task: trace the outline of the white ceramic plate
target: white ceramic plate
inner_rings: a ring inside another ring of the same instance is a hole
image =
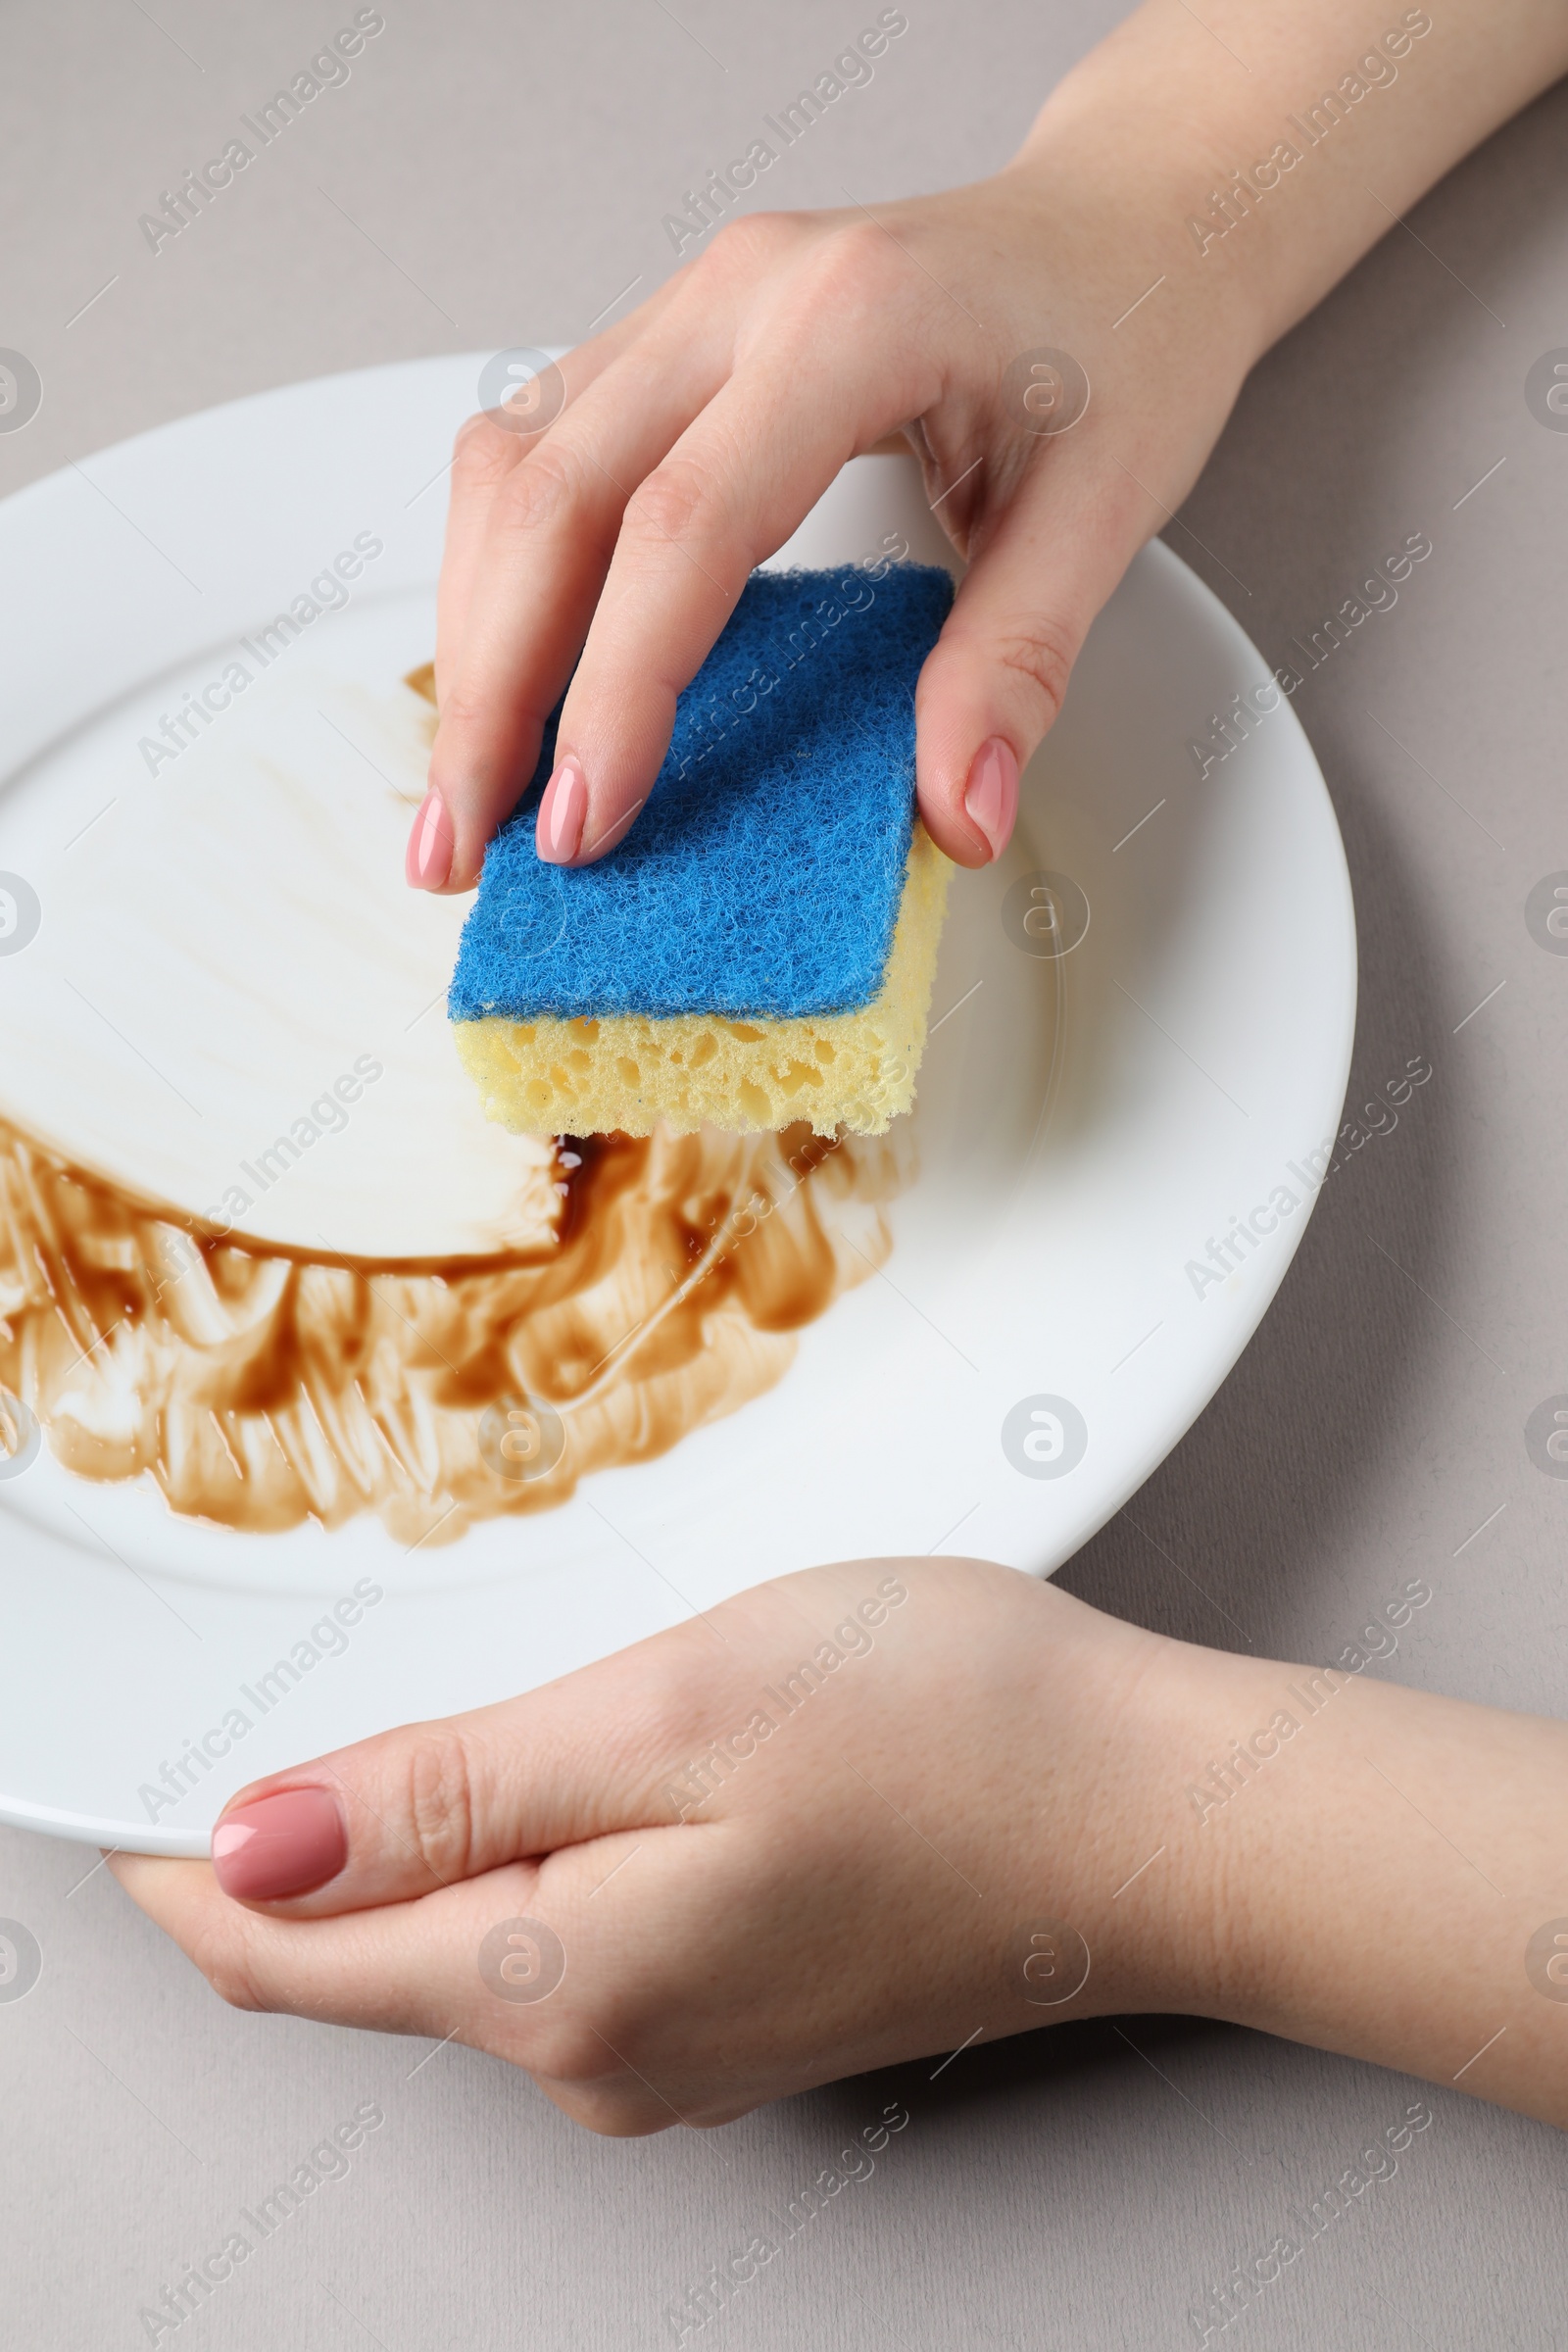
[[[152,1486],[74,1479],[44,1449],[0,1490],[0,1819],[124,1847],[196,1854],[231,1788],[335,1742],[538,1685],[771,1574],[824,1559],[952,1548],[1050,1574],[1123,1503],[1199,1414],[1254,1332],[1300,1237],[1348,1079],[1355,996],[1353,918],[1343,850],[1319,769],[1287,702],[1201,777],[1188,742],[1268,667],[1225,611],[1162,545],[1144,553],[1091,635],[1060,722],[1026,776],[1016,842],[1000,870],[956,876],[915,1121],[921,1174],[894,1205],[889,1265],[810,1325],[782,1383],[652,1463],[592,1476],[560,1510],[477,1527],[450,1547],[404,1552],[373,1519],[264,1538],[172,1518]],[[37,894],[37,935],[0,959],[0,1112],[122,1182],[200,1213],[238,1166],[364,1054],[385,1075],[246,1229],[370,1255],[483,1250],[514,1231],[528,1148],[485,1125],[454,1055],[439,1004],[464,907],[405,891],[401,845],[421,788],[422,744],[400,674],[429,656],[451,433],[477,402],[480,356],[390,366],[260,396],[140,436],[0,505],[0,866]],[[848,468],[777,562],[827,564],[870,557],[898,532],[919,559],[948,561],[909,462],[873,457]],[[363,562],[343,603],[310,622],[177,760],[150,760],[139,744],[358,541]],[[265,1715],[243,1696],[361,1579],[384,1595]],[[1085,934],[1055,957],[1018,926],[1040,872],[1068,877],[1090,909]],[[1202,1263],[1242,1217],[1255,1226],[1228,1273]],[[143,1792],[182,1758],[189,1790],[153,1809]],[[242,1739],[213,1736],[236,1708],[252,1719]]]

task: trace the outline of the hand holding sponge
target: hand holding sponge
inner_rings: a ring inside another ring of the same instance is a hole
[[[648,1134],[654,1129],[771,1130],[805,1120],[820,1133],[879,1133],[913,1102],[950,868],[914,815],[914,683],[952,604],[953,580],[940,567],[904,565],[753,574],[707,662],[679,701],[671,744],[646,807],[622,843],[596,863],[575,869],[543,863],[534,853],[534,811],[556,757],[553,714],[529,790],[491,845],[463,936],[448,1006],[461,1058],[481,1089],[487,1114],[516,1132]]]

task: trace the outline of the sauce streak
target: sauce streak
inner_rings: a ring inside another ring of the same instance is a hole
[[[561,1223],[549,1247],[483,1259],[377,1260],[298,1250],[215,1231],[74,1163],[0,1119],[0,1383],[32,1407],[62,1464],[93,1480],[153,1476],[172,1510],[240,1530],[277,1532],[313,1518],[330,1529],[371,1509],[399,1543],[448,1544],[476,1521],[559,1505],[589,1471],[653,1457],[775,1384],[794,1357],[796,1332],[886,1258],[891,1241],[880,1208],[902,1186],[899,1156],[888,1142],[823,1141],[803,1124],[775,1137],[701,1135],[559,1139]],[[561,1455],[535,1476],[554,1448],[537,1441],[540,1426],[564,1439]],[[524,1438],[496,1445],[510,1422]]]

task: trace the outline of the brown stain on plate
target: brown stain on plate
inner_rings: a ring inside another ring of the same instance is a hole
[[[559,1139],[560,1226],[547,1247],[481,1259],[378,1260],[301,1250],[210,1229],[174,1208],[142,1199],[0,1121],[0,1382],[33,1409],[59,1461],[90,1480],[154,1479],[173,1511],[239,1530],[274,1533],[313,1519],[331,1529],[372,1510],[400,1543],[447,1544],[475,1522],[559,1505],[589,1471],[649,1459],[775,1384],[794,1357],[794,1334],[886,1258],[890,1239],[877,1206],[901,1188],[897,1156],[887,1144],[823,1141],[803,1125],[778,1136]],[[872,1205],[858,1243],[839,1228],[853,1202]],[[559,1458],[533,1476],[552,1448],[537,1442],[541,1424],[563,1442]]]
[[[491,1256],[389,1260],[303,1250],[228,1233],[115,1184],[0,1118],[0,1384],[32,1408],[58,1460],[78,1476],[111,1482],[151,1475],[174,1512],[248,1532],[281,1532],[312,1519],[330,1529],[371,1510],[403,1544],[444,1545],[476,1522],[559,1506],[590,1471],[650,1459],[776,1384],[793,1359],[796,1332],[884,1262],[892,1243],[881,1211],[906,1175],[893,1141],[822,1140],[805,1122],[778,1135],[557,1139],[559,1221],[547,1246]],[[433,707],[433,664],[403,681]]]

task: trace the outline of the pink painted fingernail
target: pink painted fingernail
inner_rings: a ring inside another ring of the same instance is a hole
[[[536,827],[536,854],[544,861],[560,865],[569,864],[580,849],[588,802],[586,779],[576,761],[569,757],[560,762],[549,781],[539,807]]]
[[[441,793],[432,787],[419,808],[411,832],[406,855],[406,878],[410,886],[434,891],[443,888],[450,875],[455,840],[451,819]]]
[[[1008,742],[996,736],[981,747],[972,763],[964,796],[964,809],[986,838],[993,859],[1001,855],[1010,836],[1017,809],[1019,772],[1017,760]]]
[[[347,1831],[335,1796],[322,1788],[305,1788],[263,1796],[226,1814],[213,1832],[211,1850],[216,1875],[222,1890],[232,1898],[253,1901],[279,1899],[312,1890],[337,1875],[347,1861]]]

